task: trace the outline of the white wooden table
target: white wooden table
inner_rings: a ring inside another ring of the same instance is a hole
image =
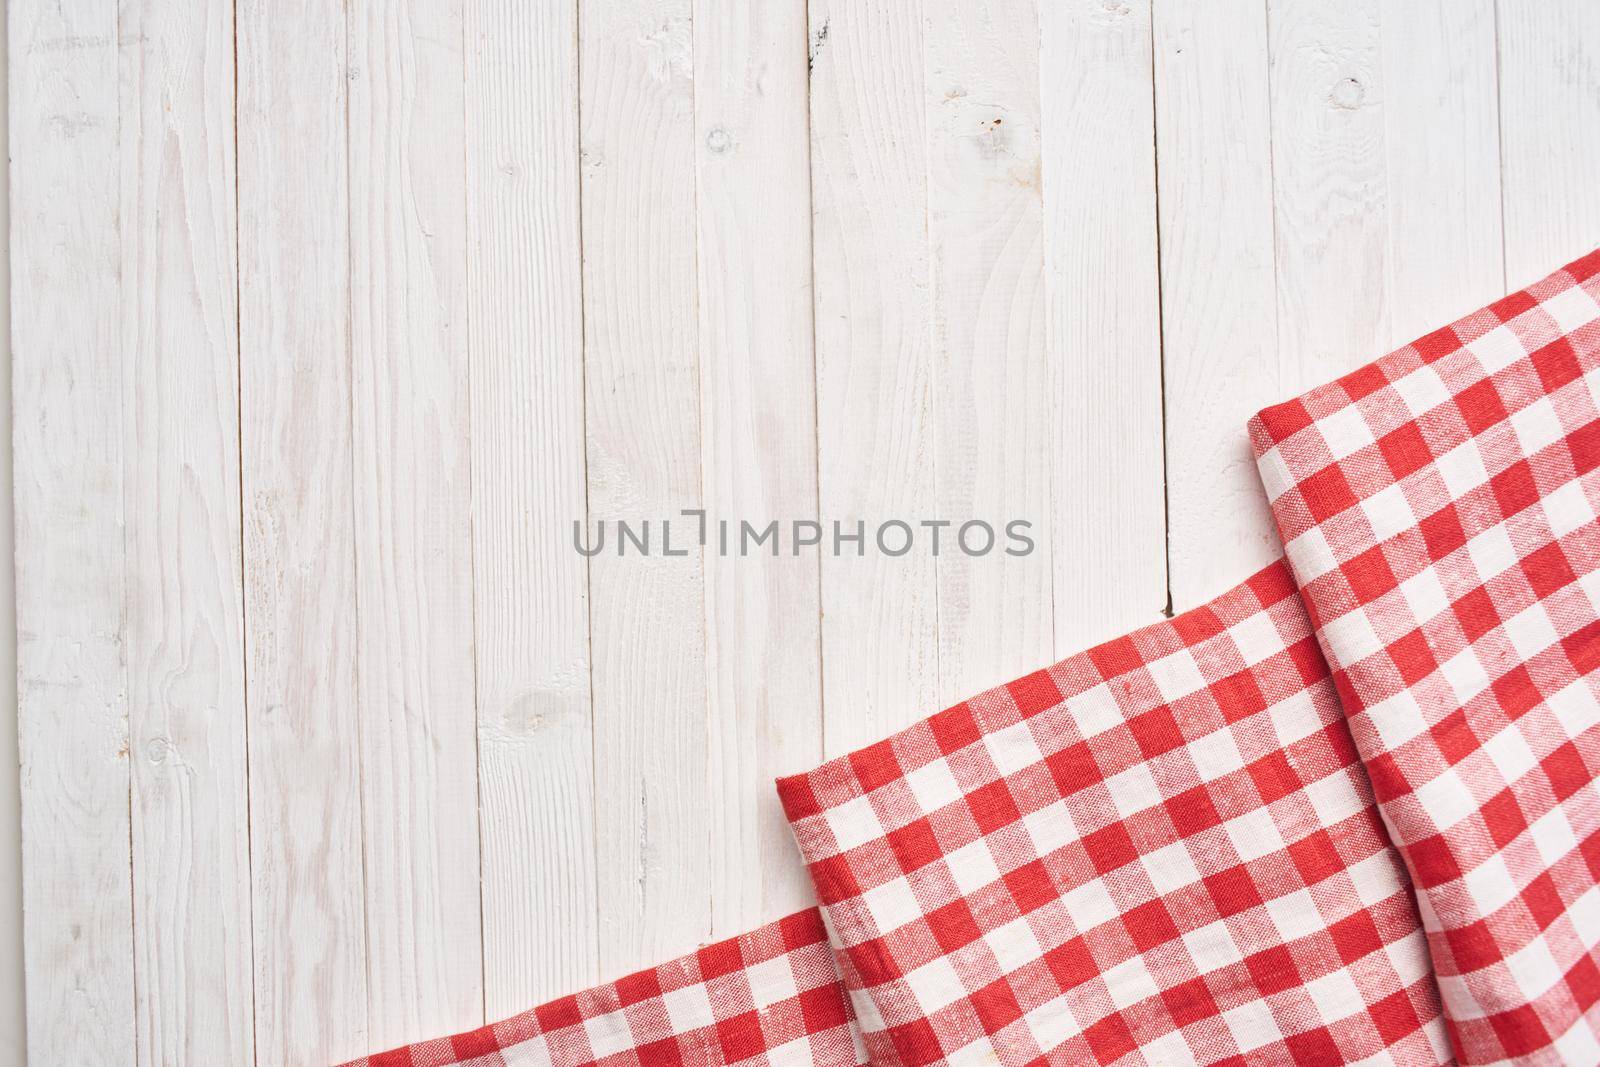
[[[1600,6],[1586,0],[433,0],[11,0],[9,31],[16,554],[28,1047],[32,1064],[317,1064],[474,1025],[749,927],[808,902],[769,781],[874,739],[964,695],[1221,591],[1274,554],[1242,429],[1254,409],[1350,368],[1600,243]],[[1029,519],[1038,549],[1027,556],[846,555],[581,557],[571,522],[667,517],[695,507],[731,520]]]

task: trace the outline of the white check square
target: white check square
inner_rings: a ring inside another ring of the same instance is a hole
[[[1432,467],[1444,482],[1452,499],[1459,499],[1488,480],[1477,440],[1468,440],[1436,460]]]
[[[1163,793],[1153,777],[1147,763],[1140,762],[1120,774],[1105,781],[1105,785],[1120,815],[1125,819],[1162,802]]]
[[[947,762],[943,759],[936,759],[906,775],[906,784],[916,799],[920,809],[931,814],[960,798],[963,792],[954,777]]]
[[[1089,739],[1122,724],[1125,720],[1119,701],[1106,684],[1102,683],[1087,691],[1066,701],[1066,705],[1082,738]]]
[[[1554,537],[1559,539],[1596,521],[1595,511],[1584,491],[1584,484],[1577,479],[1566,483],[1542,499],[1541,506]]]
[[[593,1057],[599,1059],[633,1049],[637,1044],[624,1013],[619,1010],[583,1020],[582,1025]]]
[[[1533,456],[1561,439],[1563,431],[1553,405],[1548,397],[1542,397],[1510,415],[1509,422],[1517,438],[1521,450],[1525,456]]]
[[[1374,443],[1375,439],[1359,407],[1351,404],[1317,420],[1317,426],[1334,460],[1341,460]]]
[[[1507,325],[1502,324],[1470,343],[1467,347],[1487,374],[1492,374],[1526,357],[1527,352],[1520,337]]]
[[[1238,962],[1242,956],[1225,922],[1219,920],[1181,935],[1181,939],[1196,968],[1203,974]]]
[[[1103,973],[1102,979],[1114,1004],[1121,1010],[1130,1008],[1159,993],[1161,989],[1145,965],[1142,957],[1137,955]]]
[[[1325,621],[1323,630],[1330,646],[1336,650],[1341,665],[1348,667],[1361,662],[1384,648],[1384,644],[1375,631],[1365,611],[1358,607],[1337,618]]]
[[[1022,721],[984,737],[983,744],[1000,775],[1009,775],[1040,762],[1043,756],[1034,738],[1028,721]]]
[[[1486,581],[1501,574],[1517,563],[1518,555],[1503,525],[1496,525],[1469,539],[1465,545],[1477,571],[1479,578]]]
[[[793,965],[789,956],[785,954],[747,967],[747,972],[752,998],[757,1008],[769,1007],[795,996],[799,991],[795,978]]]
[[[1423,569],[1399,586],[1401,593],[1411,611],[1413,618],[1420,624],[1426,624],[1450,608],[1450,600],[1440,581],[1437,571],[1431,567]]]
[[[1536,602],[1504,624],[1504,634],[1515,649],[1521,661],[1526,663],[1559,640],[1559,635],[1543,602]]]
[[[882,825],[869,797],[862,795],[853,798],[825,813],[824,817],[840,852],[845,852],[867,842],[879,839],[887,828]]]
[[[1563,332],[1570,333],[1586,325],[1600,315],[1600,309],[1582,286],[1573,286],[1543,302],[1542,307],[1556,322]]]
[[[1415,516],[1401,483],[1394,483],[1362,501],[1360,506],[1371,528],[1376,542],[1380,544],[1415,525]]]
[[[882,935],[898,929],[922,916],[925,912],[906,878],[894,878],[866,891],[862,897],[878,933]],[[790,970],[785,963],[784,971]]]
[[[1451,394],[1433,367],[1424,364],[1392,383],[1392,387],[1409,412],[1415,415],[1422,415],[1449,401]]]
[[[1001,876],[987,838],[981,837],[947,855],[945,861],[952,877],[963,894],[970,895],[995,882]]]
[[[684,1033],[715,1024],[715,1016],[709,998],[707,986],[701,983],[695,983],[662,993],[661,1000],[675,1032]]]
[[[1184,649],[1176,653],[1151,662],[1147,667],[1164,700],[1172,702],[1206,688],[1206,682],[1197,665],[1192,650]]]
[[[1022,916],[984,935],[984,940],[994,955],[1003,973],[1010,974],[1039,959],[1044,955],[1044,951],[1026,918]]]

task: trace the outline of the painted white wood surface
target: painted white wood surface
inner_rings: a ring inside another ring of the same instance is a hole
[[[15,721],[17,686],[15,568],[0,567],[0,1053],[11,1062],[25,1063],[27,1045],[23,945],[20,798],[20,764],[17,733],[3,724]],[[0,336],[10,337],[10,281],[11,211],[9,166],[0,181],[0,230],[4,236],[0,254]],[[0,559],[15,559],[14,465],[0,462]],[[12,448],[12,367],[10,358],[0,363],[0,454]],[[0,139],[9,144],[9,112],[0,107]],[[9,91],[8,78],[0,72],[0,90]],[[5,49],[0,37],[0,64],[5,63]],[[6,20],[0,18],[0,35],[6,30]]]
[[[1069,0],[1041,4],[1042,173],[1047,355],[1051,373],[1048,400],[1053,436],[1047,444],[1051,466],[1051,541],[1055,654],[1060,657],[1160,618],[1169,605],[1164,480],[1160,309],[1150,0]]]
[[[123,623],[128,682],[132,803],[136,1031],[139,1063],[251,1062],[254,1050],[251,911],[240,504],[239,334],[236,312],[236,229],[233,18],[230,8],[193,0],[169,10],[163,3],[122,4],[121,172],[122,176],[121,347],[124,363],[124,559],[127,602]]]
[[[702,484],[707,518],[754,524],[813,515],[817,507],[817,447],[812,315],[811,183],[808,175],[806,5],[802,0],[750,4],[740,0],[702,0],[694,8],[694,75]],[[818,560],[811,553],[739,556],[706,555],[709,755],[712,923],[715,935],[729,936],[813,902],[772,785],[775,776],[806,770],[823,756]]]
[[[237,6],[237,63],[239,370],[245,660],[254,971],[254,1049],[262,1063],[302,1063],[357,1054],[369,1043],[365,874],[363,861],[362,730],[358,717],[356,553],[353,490],[347,86],[348,37],[344,11],[314,0],[292,7],[255,0]]]
[[[1502,295],[1506,290],[1500,158],[1495,21],[1492,0],[1429,0],[1383,7],[1380,54],[1389,217],[1389,347],[1401,345]],[[1551,258],[1540,269],[1544,273],[1567,260]]]
[[[1600,166],[1600,6],[1583,0],[1497,0],[1500,75],[1501,157],[1504,198],[1506,281],[1513,288],[1540,278],[1548,263],[1564,262],[1600,244],[1600,199],[1594,195],[1594,176]]]
[[[1038,0],[939,0],[926,8],[924,108],[927,116],[927,216],[931,304],[932,444],[936,515],[983,519],[1000,527],[1013,517],[1028,517],[1036,552],[1003,562],[942,548],[935,562],[938,641],[937,705],[949,705],[1002,679],[1018,676],[1053,658],[1054,634],[1051,538],[1047,529],[1053,436],[1045,326]],[[956,526],[944,532],[947,545],[961,534]]]
[[[27,179],[13,175],[12,349],[16,499],[17,720],[21,761],[24,935],[29,1057],[33,1063],[133,1064],[135,1060],[133,920],[127,667],[123,632],[128,583],[124,568],[124,370],[119,335],[121,254],[118,23],[114,5],[10,5],[10,158],[32,161]]]
[[[460,4],[427,0],[385,0],[348,6],[351,411],[354,476],[357,703],[360,745],[369,1045],[389,1047],[431,1036],[441,1017],[474,1020],[483,1011],[473,619],[470,437],[466,295],[463,18]]]
[[[1239,423],[1265,404],[1303,390],[1352,366],[1351,352],[1381,353],[1503,293],[1501,203],[1493,7],[1489,2],[1337,5],[1275,0],[1228,3],[1204,10],[1174,1],[1156,6],[1156,95],[1158,114],[1168,490],[1173,607],[1179,611],[1205,600],[1232,576],[1268,562],[1279,551]]]
[[[930,551],[891,557],[875,549],[880,523],[936,516],[932,340],[929,271],[925,18],[914,4],[832,0],[811,5],[811,115],[819,512],[856,539],[821,559],[825,736],[828,755],[843,754],[909,725],[936,705],[940,693],[935,558]]]
[[[496,1019],[589,982],[596,978],[597,918],[587,568],[570,544],[570,522],[585,517],[583,330],[578,157],[577,11],[570,5],[500,0],[466,0],[465,116],[473,534],[485,997],[486,1014]]]
[[[531,5],[494,0],[221,7],[192,0],[14,1],[8,36],[16,565],[28,1046],[32,1063],[319,1063],[493,1019],[793,910],[809,900],[769,782],[1091,641],[1210,597],[1272,555],[1241,426],[1255,407],[1352,367],[1600,242],[1600,18],[1585,0],[1324,4],[1303,0],[992,0],[922,4],[603,0]],[[907,520],[921,547],[903,558],[781,552],[718,555],[716,519],[783,522]],[[1032,520],[1029,557],[926,552],[926,520]],[[652,557],[615,556],[616,519],[652,520]],[[607,551],[589,560],[573,550],[571,525],[606,521]],[[696,508],[709,512],[711,550],[696,544]],[[661,556],[662,518],[688,556]]]
[[[680,519],[672,556],[660,554],[674,531],[662,522],[701,505],[695,234],[693,46],[690,5],[620,0],[586,5],[580,27],[585,414],[589,511],[597,521],[626,521],[658,554],[601,552],[589,561],[594,739],[596,854],[600,968],[609,974],[708,938],[711,918],[708,749],[705,586],[702,560]]]
[[[1260,0],[1228,0],[1212,5],[1156,0],[1153,17],[1164,372],[1168,544],[1172,606],[1178,612],[1206,601],[1236,578],[1270,562],[1280,551],[1248,443],[1238,427],[1257,410],[1290,394],[1279,357],[1275,261],[1267,8]]]

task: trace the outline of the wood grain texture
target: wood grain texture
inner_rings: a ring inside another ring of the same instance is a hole
[[[9,4],[12,306],[12,333],[18,632],[18,698],[29,1059],[36,1064],[133,1064],[135,1056],[126,656],[122,624],[126,603],[123,526],[123,354],[120,342],[119,74],[115,4]]]
[[[709,520],[728,520],[737,539],[742,520],[757,526],[814,515],[817,509],[805,12],[803,0],[750,4],[737,0],[699,0],[694,9],[697,228],[703,492]],[[725,556],[706,550],[709,776],[712,789],[712,936],[731,936],[769,917],[785,914],[813,900],[773,788],[774,777],[812,767],[821,758],[818,563],[813,554]]]
[[[894,519],[913,525],[938,515],[934,471],[934,368],[929,290],[926,67],[923,17],[914,7],[890,2],[825,2],[810,4],[812,59],[812,158],[818,453],[821,515],[866,539],[822,556],[823,670],[827,754],[845,753],[909,725],[935,709],[940,691],[938,611],[934,556],[916,547],[901,557],[888,556],[874,544],[880,523]]]
[[[1495,297],[1502,287],[1492,11],[1482,1],[1471,4],[1426,3],[1367,8],[1273,3],[1270,57],[1264,12],[1257,4],[1224,5],[1200,14],[1182,4],[1158,4],[1156,26],[1171,577],[1175,610],[1195,605],[1264,564],[1278,551],[1240,427],[1259,407],[1356,366]],[[1293,320],[1280,340],[1278,315]]]
[[[19,1064],[25,1063],[27,1043],[24,936],[20,766],[17,731],[0,724],[0,1054]],[[14,459],[6,454],[12,443],[12,358],[0,360],[0,560],[15,559]],[[15,567],[0,566],[0,723],[17,723],[17,647]],[[11,338],[11,175],[9,165],[0,172],[0,292],[0,337]],[[9,143],[9,108],[0,108],[0,142]],[[0,57],[6,56],[6,20],[0,17]],[[0,93],[8,89],[6,77],[0,75]]]
[[[1390,338],[1390,253],[1379,3],[1373,0],[1331,6],[1310,0],[1274,0],[1269,4],[1273,165],[1276,210],[1279,343],[1286,396],[1341,374],[1388,350]]]
[[[1279,313],[1284,394],[1294,393],[1359,366],[1418,335],[1497,296],[1502,288],[1492,21],[1486,4],[1349,5],[1341,7],[1275,0],[1270,6],[1274,171],[1276,185]]]
[[[122,349],[125,354],[125,562],[128,603],[124,619],[133,779],[132,827],[137,1028],[140,1064],[250,1064],[254,1054],[250,856],[246,761],[236,293],[233,22],[231,8],[186,0],[145,0],[122,6]]]
[[[1280,551],[1243,426],[1256,411],[1287,396],[1278,349],[1266,10],[1260,0],[1230,0],[1203,8],[1180,0],[1158,0],[1153,11],[1155,99],[1158,142],[1169,557],[1172,609],[1180,612],[1204,602],[1271,561]]]
[[[1600,172],[1600,6],[1583,0],[1498,0],[1498,25],[1506,281],[1509,288],[1524,286],[1600,244],[1600,197],[1595,196],[1595,175]]]
[[[476,653],[478,688],[486,1014],[498,1019],[596,980],[596,917],[591,708],[585,559],[572,546],[572,522],[586,520],[585,497],[576,7],[570,2],[526,4],[510,0],[469,0],[466,6],[466,164]]]
[[[1380,44],[1389,213],[1390,329],[1388,348],[1406,343],[1501,296],[1505,291],[1502,230],[1497,62],[1493,0],[1424,0],[1383,7]],[[1379,353],[1350,353],[1356,366]]]
[[[925,12],[928,234],[931,283],[934,481],[937,516],[951,522],[937,559],[938,688],[934,700],[941,707],[1048,663],[1054,646],[1049,490],[1051,426],[1045,326],[1039,76],[1039,5],[1037,0],[936,1]],[[975,519],[993,525],[999,545],[985,556],[968,557],[955,542],[962,525]],[[1007,523],[1029,521],[1034,550],[1025,556],[1008,555]]]
[[[680,953],[710,937],[712,840],[709,813],[704,572],[695,519],[677,516],[701,505],[695,242],[695,147],[691,7],[689,0],[605,0],[584,5],[580,29],[587,463],[589,507],[595,522],[609,524],[603,550],[589,561],[594,735],[597,894],[601,900],[598,961],[604,974],[625,974]],[[648,557],[620,535],[618,520],[647,537]]]
[[[460,4],[383,0],[349,7],[350,316],[357,620],[357,707],[360,720],[369,1043],[383,1049],[480,1025],[483,1017],[472,595],[471,489],[466,301],[463,25]]]
[[[352,483],[345,21],[343,10],[314,2],[292,7],[250,0],[237,7],[240,393],[255,986],[255,1054],[264,1064],[334,1062],[368,1050],[361,773],[356,691],[357,632]]]
[[[501,1017],[799,908],[813,899],[770,784],[1052,658],[1207,599],[1277,552],[1241,428],[1252,411],[1345,371],[1600,244],[1600,9],[1586,0],[923,0],[601,0],[207,4],[199,0],[15,0],[9,13],[16,594],[27,1049],[36,1064],[322,1063]],[[953,541],[961,521],[1032,519],[1033,553],[967,558]],[[913,524],[917,548],[897,559],[870,542],[890,518]],[[651,551],[617,555],[617,520],[650,524]],[[586,560],[572,534],[604,519],[606,548]],[[816,518],[825,543],[794,553],[792,521]],[[781,550],[738,542],[777,519]],[[0,1060],[23,1055],[0,1004]],[[833,554],[833,521],[870,543]],[[938,558],[922,520],[945,521]]]
[[[1062,656],[1159,618],[1167,603],[1162,441],[1161,372],[1150,9],[1148,0],[1069,0],[1040,6],[1047,353],[1052,367],[1051,524],[1056,655]]]

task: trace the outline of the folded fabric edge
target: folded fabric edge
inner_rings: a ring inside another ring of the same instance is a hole
[[[641,1063],[805,1062],[830,1067],[865,1067],[866,1060],[850,1003],[838,976],[821,914],[812,907],[746,933],[701,947],[679,958],[550,1002],[496,1023],[349,1061],[341,1067],[428,1067],[509,1061],[490,1057],[517,1054],[515,1061],[567,1066],[605,1062],[629,1052]]]
[[[1190,644],[1223,629],[1233,616],[1254,613],[1298,594],[1286,562],[1280,558],[1207,603],[1082,650],[1012,681],[979,692],[881,740],[826,761],[808,771],[781,777],[774,783],[790,826],[873,791],[878,785],[899,780],[916,766],[905,764],[898,753],[908,739],[919,738],[925,726],[933,731],[944,756],[980,741],[983,735],[1005,725],[992,721],[986,710],[993,703],[989,698],[1004,695],[1025,720],[1059,707],[1065,700],[1057,675],[1086,658],[1106,681],[1114,681],[1150,658],[1137,651],[1142,646],[1170,635]],[[1307,665],[1312,673],[1325,673],[1325,667]],[[1301,651],[1314,657],[1320,653],[1309,647]]]
[[[1286,564],[1279,560],[1213,600],[961,702],[886,739],[779,782],[780,796],[819,895],[867,1049],[885,1063],[924,1064],[999,1055],[1001,1062],[1113,1062],[1138,1046],[1160,1050],[1158,1059],[1359,1062],[1384,1054],[1414,1063],[1440,1062],[1447,1046],[1413,897],[1387,842]],[[1201,853],[1170,846],[1187,837],[1201,843]]]
[[[1598,248],[1528,286],[1332,382],[1259,412],[1248,428],[1262,483],[1394,841],[1416,883],[1454,1043],[1463,1062],[1593,1062],[1600,1054],[1600,980],[1594,921],[1600,840],[1592,799],[1600,752],[1594,731],[1600,622],[1595,618],[1600,401],[1600,253]]]
[[[1266,406],[1249,419],[1246,427],[1253,451],[1258,461],[1299,431],[1315,422],[1313,411],[1320,406],[1343,407],[1356,402],[1390,383],[1384,370],[1414,353],[1425,365],[1460,350],[1462,346],[1496,326],[1506,323],[1551,297],[1600,275],[1600,247],[1534,282],[1346,374],[1276,404]],[[1269,500],[1275,499],[1288,487],[1287,472],[1276,478],[1270,469],[1260,471]]]

